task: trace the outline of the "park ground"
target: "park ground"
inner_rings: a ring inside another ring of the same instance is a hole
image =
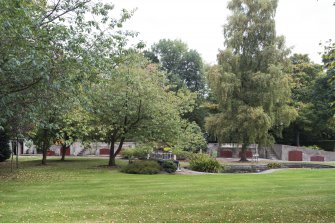
[[[226,174],[192,175],[167,174],[151,175],[135,175],[120,173],[118,168],[106,168],[107,160],[94,158],[71,158],[64,162],[51,158],[47,166],[40,165],[40,157],[26,157],[20,159],[18,171],[14,168],[11,173],[10,162],[0,163],[0,222],[7,222],[328,222],[335,222],[335,169],[291,169],[265,174]],[[118,160],[119,165],[125,165],[124,161]]]

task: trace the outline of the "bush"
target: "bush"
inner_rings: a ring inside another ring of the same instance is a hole
[[[124,149],[123,151],[122,149],[120,156],[121,154],[122,158],[127,159],[131,159],[133,157],[134,149]]]
[[[172,153],[175,155],[176,155],[178,161],[179,160],[184,160],[188,159],[191,155],[193,153],[186,151],[184,151],[180,149],[174,149]]]
[[[2,162],[10,158],[11,155],[11,151],[9,145],[9,138],[5,131],[1,130],[0,131],[0,162]]]
[[[139,161],[134,161],[121,169],[121,172],[132,174],[156,174],[160,172],[161,170],[161,168],[157,161],[145,161],[141,160]]]
[[[206,154],[192,154],[190,157],[190,165],[191,169],[195,171],[206,172],[216,173],[220,171],[221,169],[221,164],[216,160],[212,158]]]
[[[268,163],[267,166],[268,169],[272,169],[281,168],[282,167],[280,163]]]
[[[129,159],[134,158],[143,159],[147,159],[148,154],[149,154],[153,151],[152,148],[145,146],[141,146],[143,147],[138,147],[131,149],[127,149],[122,152],[122,157],[125,158]]]
[[[179,140],[175,144],[176,147],[186,151],[193,152],[198,152],[201,150],[204,152],[207,148],[207,143],[202,132],[200,127],[194,122],[188,122],[183,124],[186,126],[183,126],[184,131],[178,136]]]
[[[176,172],[177,168],[177,164],[175,163],[171,160],[164,160],[161,162],[161,166],[165,172],[169,173],[173,173]]]
[[[317,150],[323,150],[317,145],[313,145],[305,147],[308,149]]]

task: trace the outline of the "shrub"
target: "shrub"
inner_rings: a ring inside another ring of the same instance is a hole
[[[133,157],[134,149],[124,149],[123,151],[122,149],[121,156],[126,159],[131,159]]]
[[[159,164],[155,161],[150,160],[148,161],[140,160],[138,161],[134,161],[121,169],[121,172],[132,174],[156,174],[160,172],[161,170],[161,168]]]
[[[313,145],[305,147],[308,149],[317,150],[323,150],[317,145]]]
[[[177,164],[175,163],[171,160],[164,160],[161,162],[161,166],[165,172],[166,171],[168,173],[172,173],[176,172],[177,168]]]
[[[2,162],[10,158],[11,152],[9,145],[9,138],[5,131],[1,130],[0,131],[0,162]]]
[[[143,147],[137,147],[133,149],[127,149],[122,152],[122,156],[125,158],[129,159],[134,158],[143,159],[147,159],[148,153],[149,155],[152,151],[152,148],[145,146],[141,146]]]
[[[192,154],[190,157],[190,166],[192,170],[196,171],[205,172],[209,172],[216,173],[220,171],[221,169],[221,164],[216,160],[212,158],[206,154]]]
[[[183,126],[184,131],[178,136],[179,140],[175,144],[176,147],[186,151],[193,152],[206,151],[207,147],[207,143],[202,132],[200,127],[194,122],[187,122],[187,125],[185,122],[185,126]]]
[[[171,150],[171,148],[169,147],[164,147],[163,150],[165,152],[170,152]]]
[[[188,159],[191,155],[193,153],[186,151],[184,151],[180,149],[174,149],[172,153],[176,155],[177,156],[177,160],[183,160]]]
[[[268,169],[272,169],[281,168],[282,167],[280,163],[268,163],[267,165]]]

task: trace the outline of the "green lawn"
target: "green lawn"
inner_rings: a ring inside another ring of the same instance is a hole
[[[21,169],[9,175],[9,163],[0,163],[0,222],[168,222],[335,222],[335,170],[298,169],[281,171],[270,174],[227,174],[205,175],[129,175],[100,166],[107,163],[107,159],[90,159],[78,158],[62,163],[57,160],[49,161],[49,166],[39,166],[40,160],[25,158],[20,164]]]

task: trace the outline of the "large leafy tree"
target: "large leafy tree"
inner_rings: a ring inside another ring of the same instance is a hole
[[[175,85],[177,90],[181,88],[184,85],[193,92],[198,92],[204,90],[204,77],[203,64],[202,59],[199,53],[195,50],[190,50],[187,45],[187,44],[179,40],[162,39],[156,44],[152,45],[152,51],[155,57],[151,56],[150,58],[154,61],[156,60],[154,58],[160,62],[162,69],[168,73],[168,77],[170,81]]]
[[[232,11],[232,15],[228,17],[228,22],[224,27],[225,43],[226,49],[220,52],[218,56],[218,66],[213,68],[209,73],[209,83],[216,96],[219,103],[220,113],[212,116],[207,120],[207,126],[210,132],[214,133],[221,142],[235,142],[242,143],[242,154],[241,161],[245,161],[246,157],[245,152],[248,144],[254,143],[263,144],[268,144],[273,142],[272,134],[280,134],[283,127],[288,125],[292,119],[296,117],[296,111],[291,107],[287,103],[290,97],[290,90],[287,67],[291,66],[286,57],[288,52],[285,48],[283,37],[277,37],[275,31],[275,15],[277,4],[277,0],[230,0],[227,7]]]
[[[22,118],[19,122],[24,123],[25,121],[35,128],[33,132],[36,143],[40,145],[43,152],[43,163],[46,163],[46,152],[50,144],[57,135],[56,133],[60,128],[60,124],[66,111],[71,110],[72,103],[71,99],[78,97],[78,89],[86,89],[91,81],[95,81],[97,74],[117,64],[119,59],[118,54],[125,45],[128,37],[134,34],[121,31],[122,23],[133,14],[123,10],[119,20],[111,16],[112,5],[98,2],[77,0],[68,0],[51,2],[47,1],[31,1],[19,0],[17,1],[0,1],[1,10],[0,21],[4,25],[0,27],[1,31],[0,74],[0,82],[2,86],[0,93],[1,112],[0,117],[0,127],[8,124],[14,118]]]
[[[23,108],[31,103],[34,99],[29,90],[34,89],[45,77],[45,72],[47,68],[47,54],[45,54],[43,43],[41,40],[42,33],[39,33],[38,24],[36,18],[40,7],[32,2],[24,1],[0,1],[0,43],[0,83],[1,87],[0,92],[0,127],[3,127],[7,121],[17,114],[23,113]]]
[[[318,109],[315,105],[320,102],[315,101],[316,92],[317,84],[324,75],[323,68],[321,65],[311,62],[308,56],[309,55],[295,54],[289,58],[291,59],[293,69],[290,76],[292,80],[292,99],[293,105],[296,109],[298,113],[298,116],[296,120],[290,124],[290,126],[283,131],[283,139],[277,138],[277,141],[284,143],[297,145],[309,143],[310,141],[315,140],[318,134],[318,131],[316,127],[318,122],[320,121],[318,115]],[[324,89],[321,94],[324,94],[326,89]]]
[[[159,141],[168,144],[174,144],[180,134],[182,122],[180,115],[188,111],[192,108],[191,104],[194,99],[194,95],[187,91],[177,93],[170,91],[166,83],[165,76],[158,70],[156,65],[149,63],[137,53],[128,53],[123,60],[124,62],[115,69],[107,73],[102,74],[100,82],[92,86],[90,96],[91,100],[91,104],[90,108],[92,116],[92,122],[97,138],[106,142],[110,145],[110,153],[109,166],[115,166],[115,158],[122,149],[123,143],[126,139],[135,139],[138,141]],[[117,141],[119,143],[117,148],[114,146]]]
[[[331,56],[332,52],[327,48],[323,56],[324,62],[324,68],[320,65],[312,63],[306,55],[295,54],[291,58],[293,66],[293,71],[291,76],[292,80],[292,94],[293,104],[296,108],[298,112],[298,118],[287,128],[283,131],[283,139],[277,139],[279,142],[296,145],[320,145],[326,149],[330,147],[322,140],[333,140],[335,135],[334,128],[334,109],[333,105],[334,99],[334,73],[331,64]]]
[[[335,43],[331,41],[329,41],[328,44],[324,48],[325,51],[322,57],[323,57],[323,61],[327,69],[334,69],[335,67]]]
[[[186,43],[179,40],[162,39],[157,43],[152,46],[152,51],[145,51],[145,56],[153,62],[160,64],[162,70],[166,72],[170,83],[173,87],[174,92],[186,87],[191,91],[197,93],[197,98],[194,110],[191,112],[184,114],[184,118],[187,118],[190,122],[194,121],[202,128],[204,128],[204,121],[205,111],[202,106],[206,93],[206,89],[204,73],[204,65],[200,54],[195,50],[189,48]]]

